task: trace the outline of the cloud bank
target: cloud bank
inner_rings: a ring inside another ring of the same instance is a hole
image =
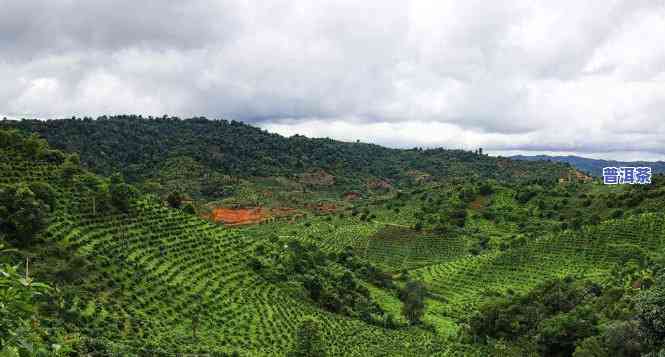
[[[400,147],[427,146],[483,148],[497,152],[558,151],[638,158],[665,158],[665,22],[665,2],[660,0],[600,1],[353,1],[268,0],[259,2],[191,0],[186,2],[65,0],[22,1],[0,0],[0,114],[12,117],[53,117],[129,113],[152,115],[204,116],[245,121],[287,135],[298,133],[349,140],[359,140]]]

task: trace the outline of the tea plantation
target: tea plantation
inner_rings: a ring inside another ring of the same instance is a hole
[[[258,224],[231,227],[209,221],[150,192],[126,183],[121,175],[102,176],[83,169],[77,155],[52,150],[44,140],[12,131],[0,131],[0,297],[0,350],[3,355],[80,355],[399,356],[520,355],[630,356],[663,351],[663,336],[658,334],[658,324],[664,321],[665,247],[664,185],[660,176],[648,187],[608,188],[592,183],[559,183],[555,181],[505,182],[478,178],[470,181],[430,182],[363,191],[354,201],[335,196],[335,189],[328,187],[300,198],[312,201]],[[241,200],[246,201],[246,187],[257,192],[284,179],[245,179],[226,183],[243,185]],[[260,200],[281,204],[293,197],[264,194]],[[618,335],[634,344],[629,351],[611,340]]]

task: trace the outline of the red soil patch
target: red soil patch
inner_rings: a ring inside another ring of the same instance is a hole
[[[249,209],[241,208],[214,208],[210,216],[211,219],[216,222],[222,222],[228,225],[235,225],[259,223],[269,217],[269,214],[261,208],[253,208]]]
[[[278,219],[295,216],[299,213],[296,209],[287,207],[282,207],[267,209],[261,207],[251,208],[231,208],[217,207],[212,209],[211,213],[203,216],[203,218],[209,219],[217,223],[223,223],[232,226],[239,225],[256,224],[271,219]]]

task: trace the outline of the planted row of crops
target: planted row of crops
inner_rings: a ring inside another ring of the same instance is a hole
[[[615,264],[622,262],[622,251],[617,248],[616,244],[633,244],[648,250],[662,249],[665,232],[662,215],[646,214],[625,219],[609,221],[597,226],[591,226],[576,232],[569,231],[556,235],[549,235],[540,239],[529,240],[522,246],[504,251],[495,251],[475,257],[467,257],[448,263],[433,265],[412,271],[413,274],[424,281],[437,299],[445,303],[444,315],[460,318],[470,312],[483,298],[495,293],[505,293],[510,290],[517,292],[525,292],[547,279],[572,275],[584,276],[600,280],[610,271]]]
[[[325,347],[336,355],[398,355],[408,349],[422,354],[441,349],[429,333],[418,331],[391,331],[325,312],[290,295],[277,286],[267,282],[248,268],[246,263],[255,241],[241,230],[229,230],[147,200],[136,202],[127,213],[94,213],[90,197],[84,193],[59,187],[61,207],[53,216],[45,236],[92,262],[96,280],[83,283],[90,289],[65,301],[78,313],[80,327],[91,343],[101,344],[121,354],[156,353],[160,352],[179,353],[243,351],[252,355],[281,355],[291,347],[300,318],[307,315],[317,316],[322,322]],[[323,233],[330,237],[337,234],[349,243],[359,235],[368,237],[373,231],[370,225],[364,223],[349,227],[339,225],[340,230],[325,230],[330,224],[321,220],[318,224],[303,226],[310,235],[298,233],[298,237],[313,237]],[[11,176],[10,182],[29,177],[42,178],[38,164],[24,168],[20,175]],[[328,246],[331,250],[343,245],[330,239]]]
[[[448,261],[467,254],[467,244],[461,236],[447,237],[430,233],[419,232],[409,228],[387,225],[367,240],[366,246],[360,248],[360,254],[365,256],[371,261],[387,269],[394,271],[404,269],[409,269]]]
[[[357,219],[347,217],[341,218],[330,215],[331,216],[318,216],[292,223],[288,223],[280,221],[264,225],[260,229],[283,238],[295,239],[304,243],[308,243],[316,245],[324,252],[340,252],[348,246],[353,247],[364,246],[368,238],[379,230],[384,225],[379,223],[362,221]],[[251,227],[250,230],[255,231]]]
[[[55,171],[58,166],[45,161],[33,160],[19,160],[20,154],[13,150],[0,150],[0,184],[9,184],[21,182],[27,183],[39,181],[48,182],[54,175]]]

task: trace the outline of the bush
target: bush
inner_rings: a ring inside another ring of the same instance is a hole
[[[637,318],[640,325],[640,329],[648,341],[652,344],[661,344],[665,339],[665,290],[661,289],[665,282],[665,278],[661,277],[657,280],[659,286],[645,291],[640,292],[636,302]]]
[[[196,215],[196,210],[194,206],[190,203],[187,203],[183,208],[183,212],[194,215]]]
[[[122,212],[129,212],[130,203],[138,194],[137,190],[132,186],[123,182],[117,182],[111,184],[109,191],[111,198],[111,202],[113,206],[117,209]]]
[[[557,315],[540,323],[538,327],[538,333],[537,342],[540,350],[546,356],[570,355],[574,352],[576,343],[586,338],[597,334],[597,326],[598,318],[590,308],[586,307],[580,307],[570,312]]]
[[[484,196],[488,196],[494,193],[494,187],[488,182],[484,182],[486,183],[481,184],[479,188],[479,193]]]
[[[17,272],[16,267],[3,264],[0,268],[0,294],[3,298],[0,308],[0,339],[2,343],[0,355],[7,356],[23,356],[48,355],[48,348],[46,343],[33,327],[31,320],[35,318],[38,307],[37,302],[38,296],[47,294],[49,287],[43,283],[33,282],[26,284],[22,275]],[[0,244],[0,254],[3,254],[3,246]]]
[[[425,308],[424,299],[426,295],[426,289],[422,283],[415,281],[409,281],[400,293],[400,298],[403,302],[402,313],[411,324],[416,324],[420,322],[420,320],[424,314]]]
[[[43,201],[25,184],[17,185],[4,185],[0,186],[0,232],[6,234],[8,238],[16,241],[19,245],[26,246],[46,227],[51,208]],[[44,191],[39,193],[43,195]]]
[[[182,205],[183,197],[181,193],[177,191],[173,191],[168,195],[166,200],[167,200],[168,205],[172,208],[178,208]]]
[[[323,346],[323,342],[321,334],[321,325],[319,321],[313,317],[305,317],[301,322],[296,334],[296,341],[292,351],[287,355],[291,357],[321,357],[326,355]]]

